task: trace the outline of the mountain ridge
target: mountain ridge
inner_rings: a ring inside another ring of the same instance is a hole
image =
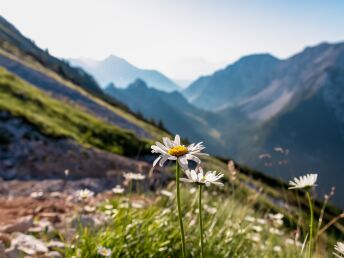
[[[92,60],[93,64],[89,65],[81,59],[70,59],[71,63],[76,66],[79,66],[85,69],[90,73],[94,75],[101,85],[105,86],[112,82],[116,85],[122,88],[126,87],[137,79],[140,78],[146,81],[153,87],[162,90],[169,92],[176,90],[180,90],[180,87],[172,80],[160,72],[156,70],[150,69],[142,69],[135,66],[130,63],[126,60],[120,57],[113,55],[111,55],[106,58],[100,61],[89,59],[89,61]]]

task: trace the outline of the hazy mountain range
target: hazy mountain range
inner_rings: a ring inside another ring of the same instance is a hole
[[[100,84],[100,85],[105,86],[110,83],[114,83],[118,87],[124,88],[134,81],[139,78],[144,80],[152,86],[152,87],[169,92],[175,90],[179,90],[180,88],[176,83],[158,71],[155,70],[141,69],[131,64],[126,60],[113,55],[111,55],[104,60],[98,61],[91,59],[70,59],[71,64],[82,68],[93,75]]]
[[[181,133],[193,141],[204,139],[210,152],[224,157],[232,157],[241,162],[287,179],[292,175],[299,175],[310,171],[319,172],[325,191],[335,184],[344,169],[341,159],[344,153],[344,43],[332,44],[324,43],[313,47],[309,47],[300,53],[284,60],[278,59],[268,54],[262,54],[247,56],[211,75],[202,77],[194,82],[185,90],[181,92],[166,93],[147,87],[144,82],[138,81],[125,89],[117,89],[112,86],[107,88],[106,92],[126,103],[132,109],[150,118],[161,120],[167,128],[174,133]]]

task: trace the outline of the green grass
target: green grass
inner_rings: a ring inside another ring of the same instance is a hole
[[[113,257],[181,257],[181,247],[177,213],[174,197],[168,197],[157,194],[148,198],[154,202],[143,209],[122,207],[122,203],[128,203],[128,196],[111,199],[99,205],[97,209],[98,213],[106,213],[106,204],[111,204],[116,215],[112,218],[108,216],[108,223],[98,228],[80,227],[78,235],[68,245],[74,247],[66,249],[66,257],[97,257],[97,247],[102,246],[112,249]],[[273,221],[268,219],[268,211],[254,210],[254,204],[259,201],[256,195],[249,196],[249,199],[253,197],[253,201],[249,202],[245,199],[229,195],[215,187],[205,189],[203,200],[204,212],[205,257],[258,257],[275,258],[280,257],[291,258],[300,257],[301,249],[300,243],[296,244],[286,243],[287,239],[294,238],[294,229],[282,225],[278,226]],[[186,242],[188,257],[200,257],[197,199],[197,191],[190,192],[191,188],[182,184],[182,202],[183,218],[186,234]],[[317,257],[330,257],[331,250],[325,248],[318,250]],[[130,198],[136,202],[143,197],[137,195]],[[254,221],[247,221],[248,216],[255,217]],[[212,212],[209,207],[216,208]],[[276,230],[279,234],[270,232]]]
[[[61,138],[70,138],[76,140],[77,142],[86,146],[93,146],[111,152],[130,156],[136,155],[140,152],[145,153],[149,151],[149,141],[136,137],[133,133],[108,124],[103,121],[92,116],[81,110],[78,106],[54,99],[40,90],[15,76],[4,69],[0,67],[0,110],[5,110],[16,116],[21,117],[26,120],[44,134],[52,137]]]
[[[26,66],[31,68],[48,76],[60,83],[79,92],[84,95],[101,105],[109,109],[115,113],[120,116],[139,127],[143,128],[145,131],[149,132],[152,137],[158,139],[169,134],[148,122],[141,119],[135,114],[130,111],[127,107],[123,107],[123,104],[117,103],[113,104],[113,100],[108,99],[108,97],[100,96],[96,96],[70,81],[67,80],[62,76],[44,66],[36,60],[31,56],[24,53],[19,49],[7,42],[3,42],[5,43],[0,47],[0,54],[21,63]]]

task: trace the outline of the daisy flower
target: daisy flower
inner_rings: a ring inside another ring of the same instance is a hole
[[[87,189],[82,189],[84,190],[80,190],[76,191],[75,196],[76,196],[78,200],[85,200],[93,196],[94,194],[95,193]]]
[[[112,192],[116,194],[123,194],[125,190],[125,189],[120,186],[121,185],[116,185],[116,187],[112,188]]]
[[[337,257],[342,258],[344,257],[344,242],[337,242],[335,246],[334,245],[335,252],[332,253]]]
[[[294,178],[294,181],[290,181],[289,184],[290,185],[289,189],[297,189],[306,188],[304,189],[310,188],[314,186],[316,186],[317,174],[307,174],[307,175],[299,177],[300,178]]]
[[[156,144],[151,146],[152,151],[150,152],[159,154],[159,157],[154,160],[153,165],[154,168],[158,162],[161,168],[167,160],[177,160],[181,167],[186,168],[188,164],[188,160],[192,160],[198,164],[202,161],[196,156],[205,155],[209,155],[201,152],[205,148],[202,141],[196,144],[193,143],[186,147],[186,146],[181,144],[180,137],[179,135],[176,135],[174,140],[172,140],[167,137],[163,137],[163,144],[157,141]]]
[[[199,167],[194,170],[186,170],[185,173],[187,177],[188,178],[180,178],[180,181],[187,182],[191,183],[204,184],[207,186],[209,186],[212,184],[223,186],[223,183],[217,181],[221,179],[224,175],[225,174],[220,173],[216,174],[218,173],[215,171],[209,171],[204,174],[202,167]]]
[[[141,181],[145,179],[147,177],[143,174],[139,173],[127,172],[129,173],[123,173],[123,178],[124,176],[125,180],[131,181],[129,180],[134,180]]]
[[[98,247],[97,253],[102,256],[106,257],[110,257],[112,253],[110,249],[106,248],[101,246],[102,247]]]

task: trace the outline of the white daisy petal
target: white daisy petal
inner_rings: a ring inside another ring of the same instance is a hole
[[[155,159],[153,163],[153,167],[155,167],[157,163],[158,163],[161,158],[161,156],[159,156],[159,157]]]

